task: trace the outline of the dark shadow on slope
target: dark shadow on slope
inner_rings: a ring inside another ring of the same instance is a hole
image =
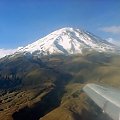
[[[60,105],[62,95],[64,94],[64,87],[69,81],[70,78],[71,80],[71,76],[69,75],[64,74],[63,76],[63,74],[59,76],[59,80],[57,80],[55,84],[56,86],[53,90],[44,97],[43,97],[41,101],[35,104],[34,105],[34,106],[30,108],[30,107],[27,106],[22,109],[21,109],[17,112],[16,112],[12,115],[13,119],[14,120],[38,120],[46,114]]]
[[[57,48],[61,51],[66,54],[68,54],[67,50],[64,49],[63,46],[59,45],[57,41],[54,42]]]

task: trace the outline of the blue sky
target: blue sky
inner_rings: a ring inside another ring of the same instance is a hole
[[[111,38],[110,41],[114,40],[119,43],[120,37],[120,0],[0,0],[0,48],[8,49],[13,48],[11,49],[16,48],[20,46],[24,46],[28,44],[33,42],[39,38],[43,37],[53,31],[63,27],[68,27],[81,28],[93,33],[96,35],[101,37],[105,39],[107,38]]]

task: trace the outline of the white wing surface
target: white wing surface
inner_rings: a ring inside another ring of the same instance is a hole
[[[110,87],[104,87],[100,85],[94,84],[87,84],[83,89],[86,94],[100,107],[103,111],[104,112],[108,114],[113,120],[120,120],[120,90],[118,89],[117,89]]]

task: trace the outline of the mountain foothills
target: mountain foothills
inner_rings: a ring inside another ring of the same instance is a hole
[[[0,120],[91,120],[110,120],[109,116],[103,114],[101,109],[88,98],[86,94],[82,90],[83,86],[88,83],[94,83],[110,85],[116,87],[120,87],[120,62],[119,48],[112,44],[90,33],[83,30],[76,29],[70,28],[62,28],[33,43],[19,49],[15,53],[0,59]]]

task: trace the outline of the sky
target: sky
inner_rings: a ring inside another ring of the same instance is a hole
[[[33,42],[58,29],[65,27],[70,27],[82,29],[86,30],[104,39],[106,39],[117,44],[119,44],[120,40],[120,0],[0,0],[0,51],[11,50],[13,51],[16,48],[21,46],[25,46],[28,44]]]

